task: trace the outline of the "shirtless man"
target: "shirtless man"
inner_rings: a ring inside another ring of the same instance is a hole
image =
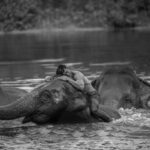
[[[65,81],[69,82],[70,84],[79,90],[80,90],[86,94],[87,94],[88,99],[89,101],[89,105],[92,116],[98,119],[101,118],[106,121],[112,121],[112,118],[109,116],[107,116],[107,112],[110,112],[111,114],[111,109],[105,106],[99,104],[99,102],[100,96],[98,95],[96,90],[92,87],[91,83],[86,76],[84,76],[81,72],[73,70],[72,70],[68,68],[64,65],[59,65],[56,71],[56,76],[60,76],[58,78]],[[113,110],[112,111],[113,113]]]

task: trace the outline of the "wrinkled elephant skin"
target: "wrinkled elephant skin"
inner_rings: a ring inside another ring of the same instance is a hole
[[[15,101],[16,100],[21,97],[22,97],[28,93],[24,90],[18,88],[12,87],[3,86],[1,87],[0,88],[0,105],[5,105]]]

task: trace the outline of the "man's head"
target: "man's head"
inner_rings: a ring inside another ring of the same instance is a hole
[[[66,65],[60,65],[57,67],[56,74],[57,75],[64,75],[65,73],[66,67],[67,69]]]
[[[57,67],[56,74],[57,75],[68,75],[69,77],[71,70],[70,72],[70,68],[69,70],[66,65],[60,65]]]

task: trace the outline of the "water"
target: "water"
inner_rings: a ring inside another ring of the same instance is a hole
[[[80,31],[56,32],[48,31],[48,32],[25,34],[12,34],[0,35],[0,80],[2,86],[14,86],[30,90],[34,88],[45,76],[54,74],[57,65],[64,63],[72,67],[81,71],[91,79],[92,79],[100,73],[105,66],[122,65],[132,66],[136,71],[138,75],[149,80],[150,70],[150,50],[149,52],[150,44],[150,31],[123,31],[119,32],[109,31]],[[150,149],[149,138],[150,140],[150,113],[146,110],[126,109],[128,110],[120,109],[119,111],[122,116],[122,118],[109,124],[102,123],[63,125],[55,125],[37,126],[33,124],[21,125],[21,119],[6,121],[0,121],[0,148],[5,149],[49,149],[60,150],[101,149],[115,150],[122,149],[139,149],[146,150]]]
[[[150,65],[150,57],[149,52],[150,42],[150,32],[134,31],[126,31],[120,32],[106,31],[70,32],[46,32],[38,34],[34,33],[30,34],[14,34],[0,35],[0,79],[10,81],[18,79],[35,78],[42,78],[50,73],[54,72],[57,65],[61,63],[78,63],[75,68],[79,68],[86,74],[94,73],[100,71],[104,66],[118,63],[121,64],[131,64],[135,68],[138,73],[143,72],[149,75],[150,71],[149,67]]]

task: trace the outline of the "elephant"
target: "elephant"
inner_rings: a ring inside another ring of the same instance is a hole
[[[102,72],[100,76],[93,80],[91,84],[92,84],[99,94],[101,98],[101,102],[100,103],[106,106],[111,106],[111,108],[116,109],[123,107],[121,108],[133,108],[131,107],[139,108],[150,109],[150,84],[137,76],[133,69],[129,67],[114,67],[110,68],[105,68]]]
[[[25,90],[14,87],[2,86],[0,88],[0,105],[5,105],[10,103],[25,95],[26,93],[27,95],[27,91],[25,91]]]
[[[80,91],[74,87],[69,83],[60,79],[56,79],[51,81],[42,83],[36,88],[29,93],[10,104],[4,106],[0,106],[0,120],[9,120],[16,119],[22,117],[24,117],[22,123],[26,123],[31,122],[38,124],[57,123],[63,121],[64,118],[68,120],[69,116],[69,114],[74,121],[74,119],[73,114],[86,121],[86,122],[97,121],[103,121],[108,122],[112,121],[113,117],[115,119],[121,118],[118,112],[108,107],[101,105],[99,105],[99,109],[100,117],[98,118],[94,117],[90,110],[88,99],[88,97],[81,91]]]

